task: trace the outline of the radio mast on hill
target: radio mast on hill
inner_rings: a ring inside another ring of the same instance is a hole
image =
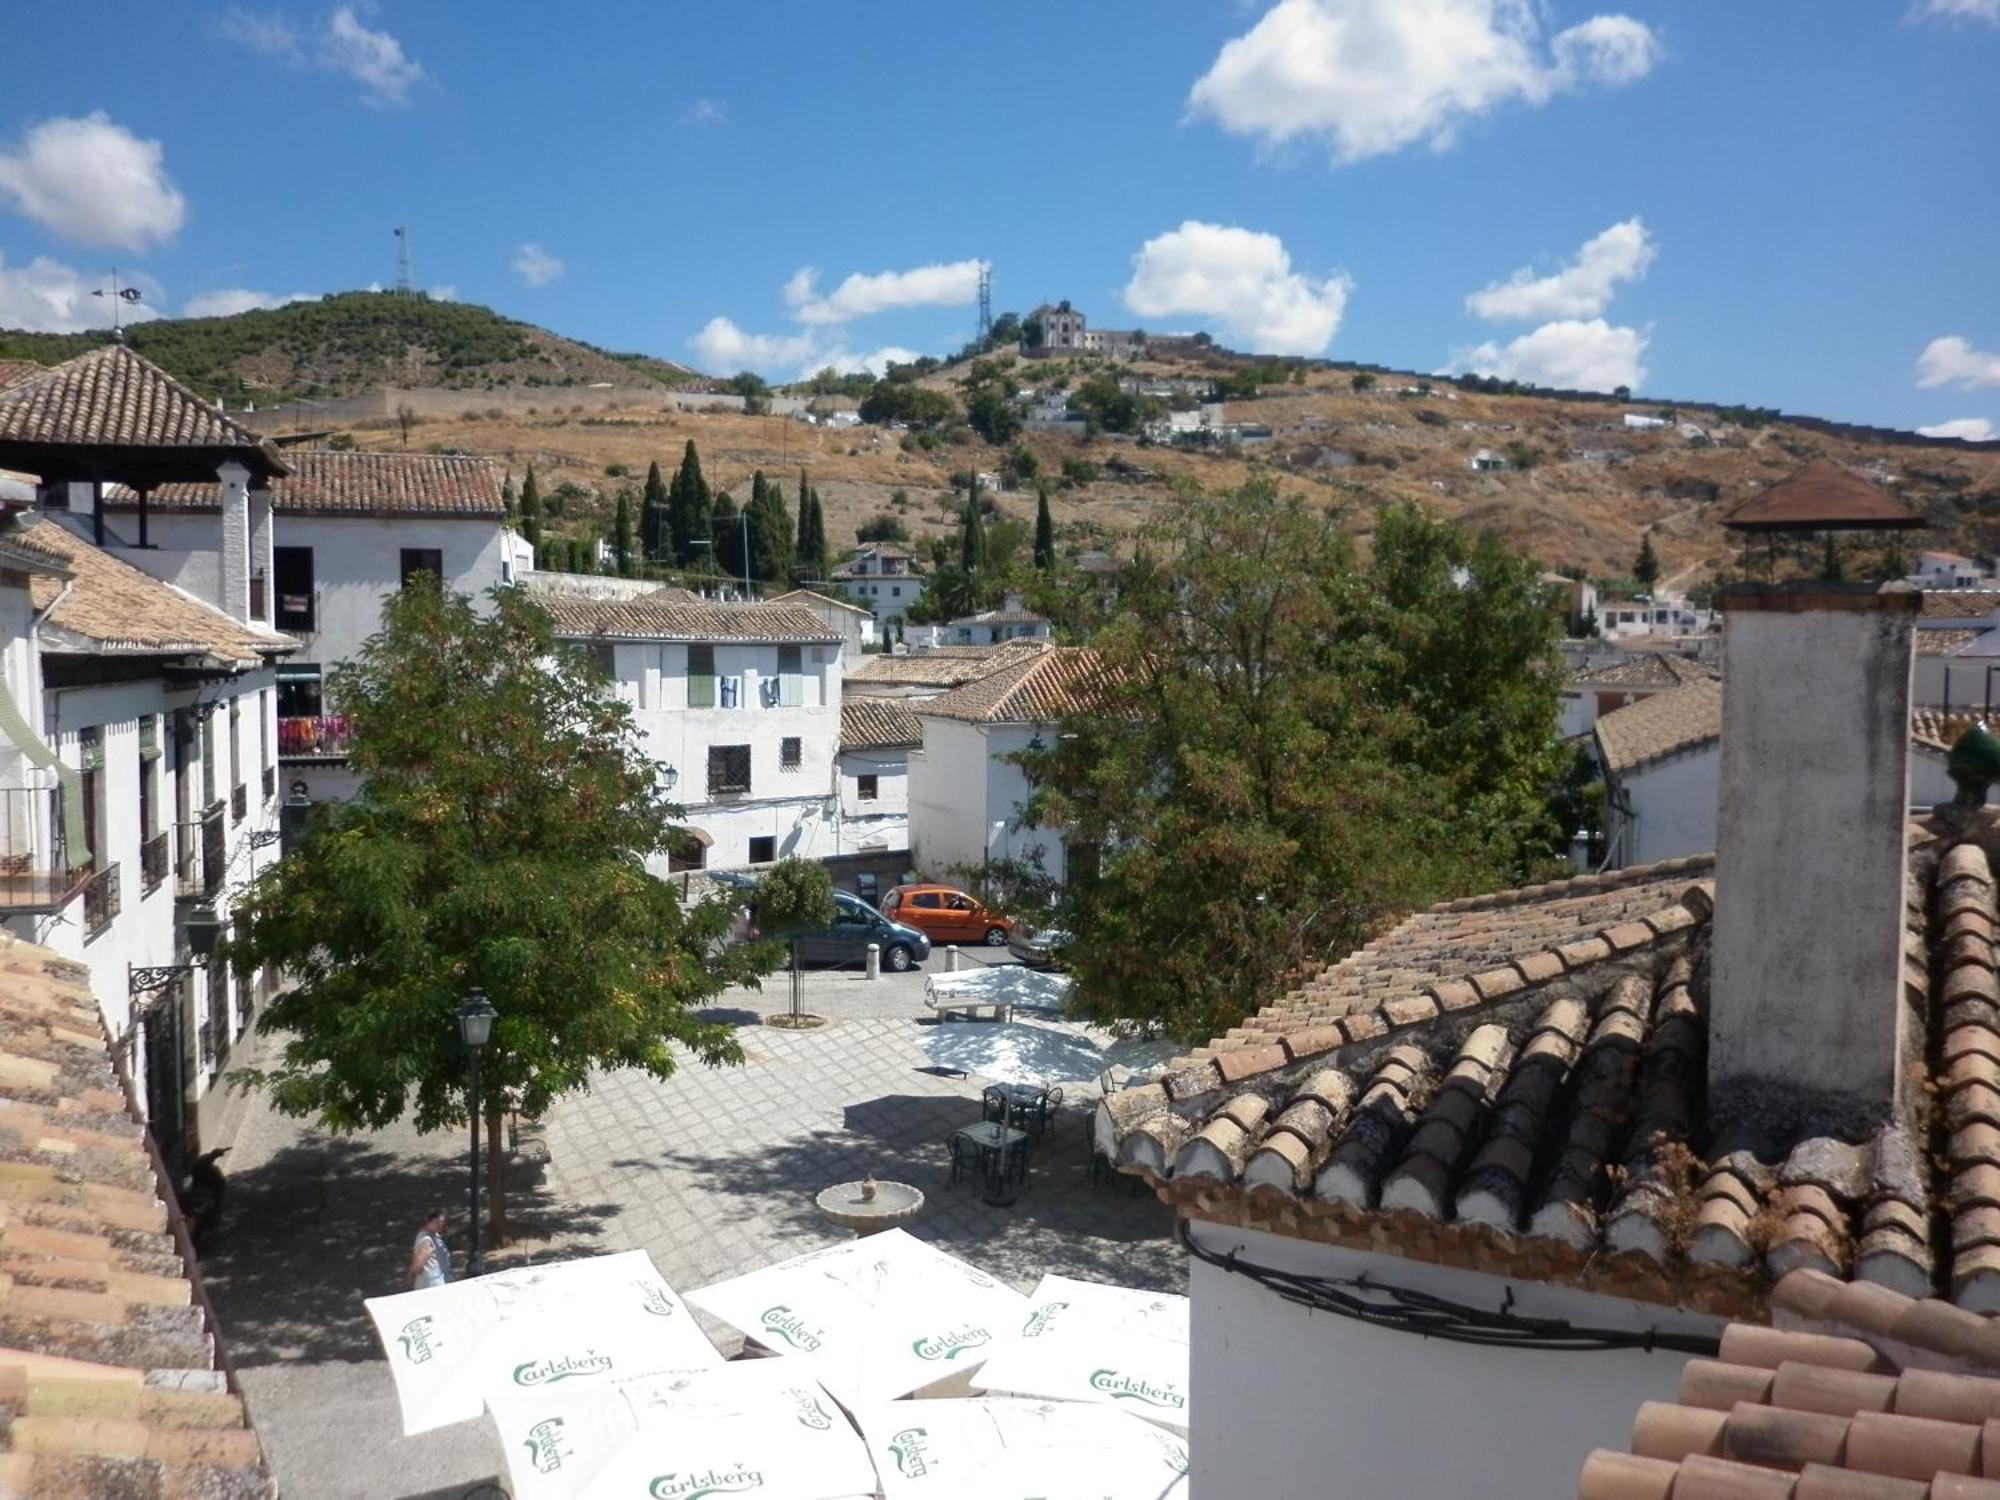
[[[414,295],[409,244],[409,232],[406,226],[395,226],[394,235],[397,241],[397,279],[395,289],[397,295]]]
[[[991,297],[991,264],[981,261],[979,269],[978,286],[978,321],[977,340],[983,344],[991,338],[993,323]]]

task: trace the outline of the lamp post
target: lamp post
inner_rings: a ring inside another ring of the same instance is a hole
[[[470,1059],[469,1100],[471,1128],[470,1215],[466,1277],[477,1276],[480,1272],[479,1229],[479,1135],[480,1127],[478,1072],[480,1055],[490,1039],[492,1024],[497,1014],[481,989],[473,988],[457,1011],[459,1030]]]

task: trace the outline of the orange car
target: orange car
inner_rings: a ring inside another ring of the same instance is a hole
[[[1015,924],[965,892],[943,885],[918,884],[894,887],[885,894],[880,904],[880,911],[891,920],[921,930],[937,944],[981,944],[994,947],[1004,946]]]

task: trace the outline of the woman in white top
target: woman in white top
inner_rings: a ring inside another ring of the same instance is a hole
[[[429,1212],[423,1220],[415,1240],[409,1270],[409,1278],[412,1289],[422,1289],[444,1285],[451,1277],[451,1254],[444,1238],[445,1212],[440,1208]]]

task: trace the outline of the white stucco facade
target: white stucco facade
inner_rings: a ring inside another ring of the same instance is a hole
[[[1506,1500],[1574,1494],[1583,1459],[1595,1447],[1626,1448],[1635,1411],[1644,1400],[1671,1400],[1687,1354],[1669,1351],[1558,1352],[1451,1344],[1298,1307],[1242,1275],[1191,1260],[1191,1493],[1196,1496],[1256,1496],[1260,1500],[1485,1496]],[[1299,1274],[1374,1280],[1494,1311],[1511,1292],[1514,1312],[1596,1327],[1718,1335],[1720,1322],[1675,1310],[1535,1282],[1511,1280],[1259,1233],[1199,1224],[1193,1230],[1205,1247]]]
[[[983,724],[925,714],[920,703],[914,706],[924,730],[923,748],[911,755],[909,790],[912,863],[938,879],[948,872],[1003,860],[1037,861],[1053,881],[1061,882],[1066,876],[1065,847],[1061,834],[1051,828],[1016,828],[1029,788],[1022,768],[1005,757],[1026,749],[1039,726],[1015,723]],[[1056,731],[1050,726],[1040,726],[1045,738]]]
[[[911,752],[903,747],[842,750],[838,758],[841,816],[837,853],[852,853],[875,849],[908,849],[910,842],[909,772]]]

